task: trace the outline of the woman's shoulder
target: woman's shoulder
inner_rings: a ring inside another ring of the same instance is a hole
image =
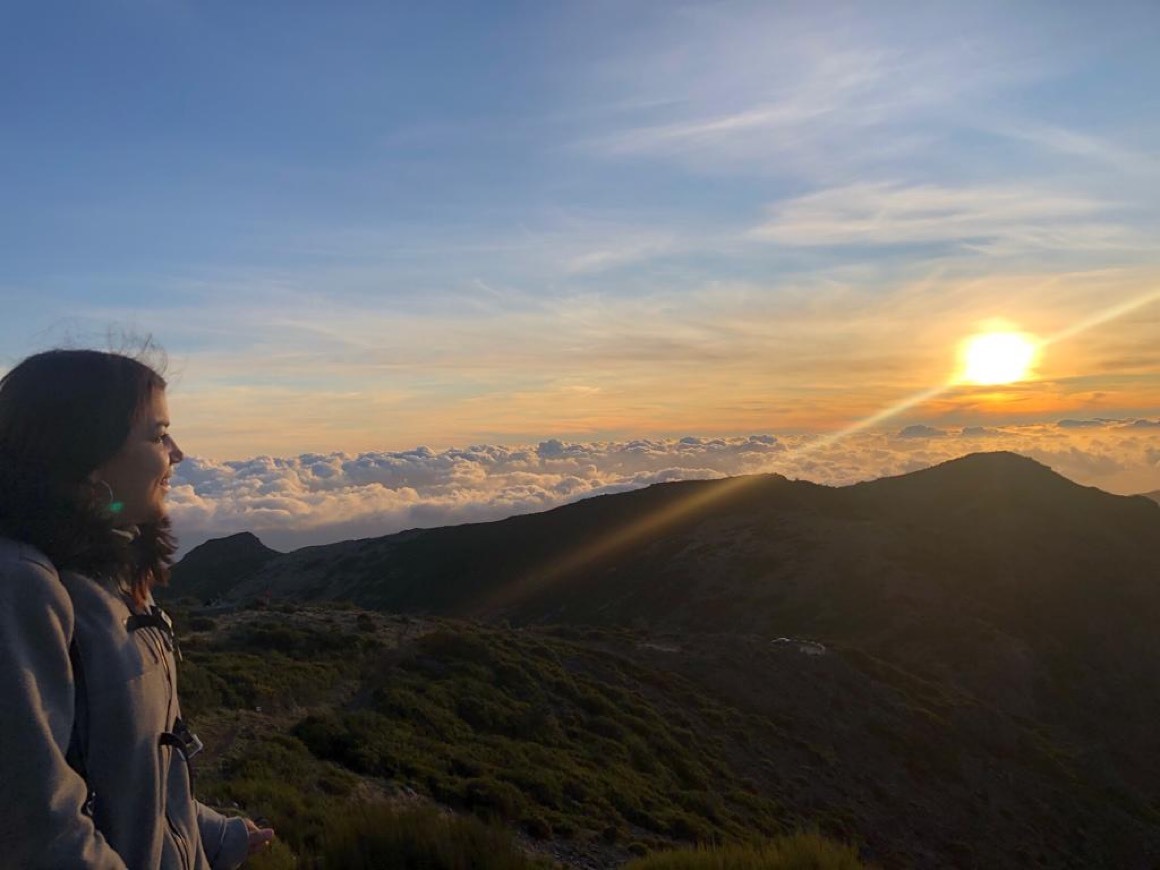
[[[38,549],[24,542],[0,536],[0,607],[10,610],[34,611],[46,605],[52,608],[61,607],[68,611],[83,612],[91,610],[112,613],[117,619],[122,617],[129,611],[123,595],[109,585],[69,569],[59,569]]]
[[[0,634],[9,639],[24,635],[47,620],[62,627],[66,634],[71,634],[74,610],[70,596],[52,562],[38,549],[25,543],[0,536]]]
[[[31,577],[38,576],[54,580],[58,579],[58,572],[49,559],[39,549],[18,540],[0,536],[0,576],[25,575]]]

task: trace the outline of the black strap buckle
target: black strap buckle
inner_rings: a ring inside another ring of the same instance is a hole
[[[188,762],[205,748],[203,743],[182,718],[178,717],[175,721],[172,730],[161,734],[159,740],[160,745],[171,745],[178,749]]]
[[[151,605],[147,613],[133,613],[126,620],[126,629],[130,632],[145,628],[154,628],[160,633],[168,649],[178,661],[182,660],[180,649],[171,618],[158,605]]]

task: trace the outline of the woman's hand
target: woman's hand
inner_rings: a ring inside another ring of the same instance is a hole
[[[274,829],[267,827],[261,827],[253,821],[247,818],[245,820],[248,836],[248,854],[252,856],[270,845],[275,836]]]

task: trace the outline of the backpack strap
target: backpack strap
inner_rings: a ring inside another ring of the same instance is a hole
[[[92,818],[96,793],[88,783],[86,755],[86,740],[88,732],[88,707],[86,695],[83,665],[78,646],[74,637],[70,642],[69,653],[74,683],[74,711],[73,724],[68,747],[66,751],[66,763],[86,781],[88,788],[86,800],[82,807],[82,812]]]

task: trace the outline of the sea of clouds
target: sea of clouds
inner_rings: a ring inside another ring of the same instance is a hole
[[[170,495],[171,514],[185,552],[205,540],[242,531],[255,532],[268,546],[284,550],[354,538],[380,536],[407,529],[494,520],[517,514],[545,510],[585,498],[634,489],[661,482],[771,472],[828,485],[845,485],[863,480],[906,473],[975,451],[1011,450],[1036,459],[1076,482],[1124,494],[1160,490],[1160,421],[1087,419],[998,428],[942,428],[918,424],[891,431],[866,431],[835,440],[805,435],[661,439],[583,443],[550,440],[528,446],[483,445],[437,451],[425,447],[395,452],[308,454],[285,458],[263,456],[240,461],[214,461],[189,456],[176,470]]]

